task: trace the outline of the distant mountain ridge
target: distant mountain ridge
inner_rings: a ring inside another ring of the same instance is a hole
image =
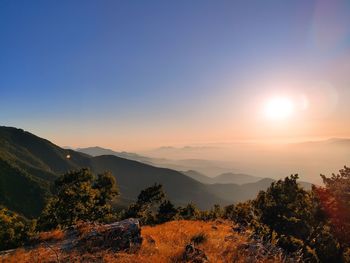
[[[171,169],[179,171],[194,170],[202,173],[209,174],[215,174],[215,175],[226,172],[231,169],[224,168],[219,166],[216,162],[208,160],[198,159],[183,159],[177,160],[162,158],[150,157],[134,153],[124,152],[120,152],[109,149],[104,148],[97,146],[93,147],[81,148],[76,149],[77,151],[88,154],[95,157],[102,155],[113,155],[119,157],[137,161],[148,164],[158,167]],[[173,148],[171,147],[163,147],[166,148]],[[186,149],[191,147],[185,147]]]
[[[76,151],[84,153],[90,155],[94,157],[104,155],[113,155],[118,157],[127,159],[141,162],[149,164],[153,164],[153,158],[146,157],[135,153],[131,153],[123,151],[124,152],[117,152],[110,149],[103,148],[98,146],[94,146],[96,147],[78,148],[77,147]]]
[[[263,178],[245,174],[225,173],[219,175],[215,177],[209,177],[202,174],[194,170],[184,171],[183,173],[194,179],[203,183],[210,184],[238,184],[240,185],[248,183],[252,183],[257,182],[263,179]]]
[[[197,171],[193,170],[183,171],[182,173],[202,183],[207,184],[237,184],[241,185],[243,184],[256,182],[264,178],[241,173],[239,174],[227,172],[214,177],[210,177],[203,174]],[[134,160],[148,164],[154,165],[158,166],[161,160],[164,166],[171,166],[171,168],[176,170],[176,166],[170,164],[170,160],[162,159],[158,159],[142,156],[138,154],[134,153],[122,152],[117,152],[110,149],[106,149],[98,146],[94,146],[96,147],[80,148],[75,149],[80,152],[88,154],[92,156],[109,155],[114,155],[123,158]],[[180,160],[184,166],[187,163],[196,164],[196,161],[198,165],[203,164],[203,160],[189,159],[187,160]],[[162,149],[174,148],[169,146],[170,147],[162,147]],[[189,147],[183,147],[186,148],[191,148]]]
[[[345,165],[349,166],[350,146],[350,138],[335,137],[328,139],[312,139],[308,141],[287,141],[283,140],[253,141],[218,142],[214,142],[194,145],[189,149],[185,147],[174,147],[161,150],[159,149],[150,150],[143,153],[147,156],[154,157],[160,157],[172,159],[198,159],[211,160],[215,161],[217,165],[227,169],[223,171],[216,169],[209,172],[205,169],[198,169],[198,166],[185,169],[181,171],[194,170],[208,176],[213,177],[225,172],[242,173],[277,179],[293,173],[298,173],[302,180],[311,182],[317,184],[322,184],[322,180],[320,174],[330,175]]]

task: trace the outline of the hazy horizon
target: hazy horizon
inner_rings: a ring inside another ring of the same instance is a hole
[[[266,177],[276,179],[280,179],[292,174],[299,174],[301,180],[316,184],[322,184],[320,174],[330,175],[348,163],[348,157],[350,153],[350,138],[330,138],[323,140],[309,140],[298,142],[280,142],[276,143],[256,142],[215,143],[190,145],[178,147],[167,146],[139,151],[127,151],[125,155],[119,155],[126,151],[107,148],[99,146],[90,146],[92,152],[101,152],[92,148],[98,147],[102,148],[102,154],[113,154],[112,152],[104,151],[104,149],[115,151],[117,155],[126,158],[133,158],[133,155],[127,155],[128,153],[141,155],[136,160],[157,166],[169,168],[181,171],[193,170],[210,177],[218,176],[219,174],[226,173],[247,174],[259,177]],[[69,147],[76,150],[86,150],[83,148],[79,148]]]

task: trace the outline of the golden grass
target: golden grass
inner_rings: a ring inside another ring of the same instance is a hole
[[[92,224],[87,222],[79,221],[76,225],[76,227],[75,225],[77,231],[78,231],[79,236],[83,236],[92,231],[93,230],[93,226]]]
[[[104,250],[93,254],[86,253],[80,254],[76,251],[69,254],[58,253],[60,262],[83,262],[132,263],[141,262],[149,263],[183,262],[181,261],[185,246],[190,243],[192,238],[197,234],[205,233],[206,239],[203,243],[197,245],[196,247],[204,251],[210,262],[224,263],[225,262],[282,262],[276,258],[272,260],[253,260],[248,258],[246,252],[242,248],[248,241],[247,236],[233,232],[231,223],[224,221],[209,222],[195,221],[174,221],[152,227],[146,226],[142,228],[143,243],[140,249],[135,251],[114,253],[113,252]],[[26,251],[22,249],[17,250],[15,253],[3,258],[1,262],[6,263],[53,262],[57,262],[57,256],[54,249],[40,247],[38,248]]]
[[[37,248],[32,250],[18,249],[12,254],[11,255],[0,258],[0,262],[3,263],[41,263],[58,262],[56,254],[51,250],[45,247],[39,247]]]
[[[39,235],[39,241],[47,241],[45,242],[52,241],[56,241],[61,240],[63,239],[65,235],[63,231],[59,229],[57,229],[52,231],[46,232],[41,232]]]
[[[244,237],[236,235],[232,232],[232,226],[228,223],[193,221],[174,221],[153,227],[144,227],[142,230],[142,234],[144,241],[141,248],[137,254],[118,253],[117,262],[132,263],[130,262],[151,262],[155,263],[166,262],[180,262],[182,254],[186,245],[190,243],[192,237],[201,233],[206,233],[207,241],[197,246],[198,248],[204,250],[210,262],[228,262],[230,258],[233,258],[235,254],[235,248],[238,243],[245,241]],[[105,262],[115,262],[113,258],[111,260],[108,255]]]

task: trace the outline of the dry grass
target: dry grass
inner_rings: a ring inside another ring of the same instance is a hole
[[[58,262],[56,254],[51,250],[45,247],[38,247],[38,248],[31,250],[18,249],[12,254],[3,258],[0,258],[0,262],[3,263],[43,263],[54,262]]]
[[[90,223],[81,221],[79,221],[75,226],[77,231],[78,231],[79,236],[83,236],[92,231],[94,227],[94,225]]]
[[[135,252],[128,252],[114,253],[106,250],[93,254],[78,254],[78,252],[73,252],[69,254],[59,254],[58,258],[53,249],[41,247],[26,251],[22,249],[16,251],[15,253],[3,258],[1,262],[5,263],[38,262],[58,262],[57,258],[62,262],[92,262],[121,263],[150,262],[155,263],[178,262],[182,262],[181,258],[184,251],[185,246],[190,243],[192,238],[205,233],[206,241],[195,246],[204,251],[210,262],[282,262],[276,258],[272,260],[255,260],[249,259],[245,253],[244,246],[248,241],[247,236],[233,232],[231,223],[221,221],[213,222],[191,221],[174,221],[152,227],[148,226],[142,228],[142,235],[144,239],[141,248]]]
[[[59,229],[54,230],[49,232],[41,232],[39,235],[39,241],[47,241],[45,242],[54,241],[58,241],[63,239],[65,235],[63,231]]]
[[[206,233],[207,241],[197,246],[198,248],[203,250],[211,262],[226,262],[230,261],[229,258],[233,258],[235,254],[235,248],[238,243],[245,241],[244,237],[235,235],[232,231],[232,226],[228,223],[218,223],[195,221],[175,221],[152,227],[144,227],[142,230],[142,236],[144,237],[144,241],[140,251],[136,254],[119,253],[119,262],[151,262],[155,263],[160,262],[180,262],[184,247],[191,242],[192,237],[201,233]],[[110,262],[114,262],[112,258]]]

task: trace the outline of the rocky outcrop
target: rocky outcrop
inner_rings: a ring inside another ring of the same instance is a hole
[[[142,242],[141,231],[139,220],[130,218],[122,221],[109,224],[88,224],[84,227],[75,227],[74,229],[68,230],[66,234],[67,238],[62,247],[65,250],[69,250],[76,249],[82,251],[94,252],[103,249],[108,249],[116,252],[121,251],[140,248]]]

